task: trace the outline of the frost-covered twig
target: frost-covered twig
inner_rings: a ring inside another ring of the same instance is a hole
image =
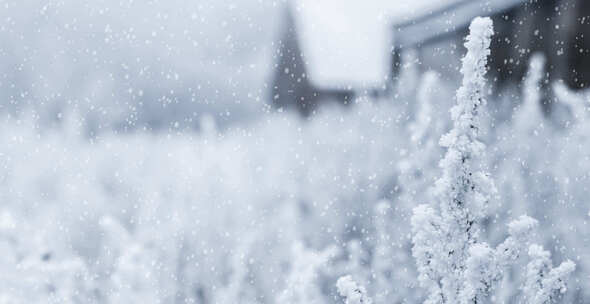
[[[228,280],[228,284],[221,289],[221,292],[217,293],[218,299],[214,302],[220,304],[239,303],[237,302],[245,303],[245,301],[251,299],[245,299],[246,290],[252,288],[247,283],[249,273],[250,275],[249,263],[252,246],[253,247],[256,240],[256,233],[252,232],[245,237],[238,245],[236,252],[233,255],[231,261],[231,270],[232,272]]]
[[[392,213],[390,203],[386,201],[382,201],[374,208],[375,220],[376,240],[372,263],[373,270],[375,278],[374,283],[376,292],[375,296],[375,300],[380,303],[386,301],[390,297],[391,293],[394,266],[393,261],[394,250],[392,237],[389,224],[391,220]]]
[[[528,253],[531,259],[527,266],[525,283],[522,289],[527,303],[544,304],[555,303],[567,290],[565,281],[575,269],[575,265],[572,261],[568,260],[564,262],[558,267],[554,269],[550,257],[550,253],[538,245],[534,244],[529,247]]]
[[[286,288],[278,297],[276,303],[308,304],[313,303],[323,303],[322,297],[322,293],[317,284],[318,272],[319,268],[335,255],[336,248],[331,247],[320,252],[316,252],[305,247],[300,242],[293,245],[293,261],[290,272],[286,280]]]
[[[435,192],[437,197],[440,216],[431,207],[421,206],[416,208],[412,219],[413,239],[413,254],[417,260],[421,285],[429,289],[430,296],[426,303],[458,303],[464,287],[465,272],[470,246],[477,242],[479,231],[479,221],[485,216],[485,208],[495,188],[485,173],[477,171],[472,164],[474,159],[482,153],[484,145],[478,141],[480,126],[479,112],[486,102],[484,95],[486,66],[493,29],[491,18],[474,18],[470,26],[470,33],[465,43],[467,53],[463,60],[462,72],[463,76],[462,86],[457,92],[457,104],[450,110],[454,124],[452,130],[441,139],[441,144],[449,149],[440,164],[444,175],[437,181]]]
[[[486,173],[477,170],[473,160],[484,152],[484,145],[478,141],[480,126],[479,115],[485,100],[483,92],[485,85],[484,76],[493,24],[489,18],[475,18],[470,27],[470,33],[465,44],[468,50],[463,62],[462,72],[464,76],[462,86],[457,93],[457,104],[451,111],[454,124],[451,131],[441,139],[441,144],[449,149],[440,164],[444,175],[435,183],[439,210],[424,205],[416,207],[412,219],[413,241],[413,253],[420,273],[419,282],[430,292],[426,303],[480,303],[489,297],[494,287],[504,275],[504,269],[515,261],[528,244],[528,238],[538,222],[525,215],[509,224],[509,237],[495,249],[479,239],[480,223],[486,215],[486,206],[495,191],[494,183]],[[549,303],[565,290],[565,278],[575,267],[571,261],[564,262],[559,268],[551,269],[549,254],[537,246],[531,246],[528,253],[534,260],[527,266],[527,282],[524,289],[529,303]],[[534,59],[528,86],[538,83],[542,76],[541,59]],[[527,104],[531,106],[540,97],[533,92],[529,92]]]
[[[529,243],[529,239],[534,229],[538,226],[538,222],[534,219],[524,215],[509,223],[509,237],[495,249],[491,248],[485,243],[477,243],[471,246],[469,250],[469,257],[466,264],[465,281],[461,295],[462,303],[479,303],[484,299],[488,297],[493,289],[500,281],[503,277],[505,268],[515,262]]]
[[[471,246],[469,250],[469,257],[466,262],[465,279],[463,288],[460,295],[461,303],[479,303],[489,295],[494,285],[500,278],[502,273],[498,261],[495,256],[494,250],[485,243],[478,243]]]
[[[516,260],[526,248],[529,244],[529,240],[535,228],[538,228],[538,221],[526,215],[522,215],[517,219],[508,224],[509,236],[507,239],[496,248],[496,256],[500,265],[506,267]]]
[[[409,126],[411,133],[411,140],[418,143],[425,144],[424,140],[427,135],[433,133],[431,129],[434,115],[432,106],[434,93],[439,80],[435,71],[427,71],[422,77],[417,93],[417,102],[418,108],[416,112],[415,119]]]
[[[555,82],[552,86],[553,92],[559,101],[569,106],[572,112],[572,114],[577,122],[584,122],[586,118],[587,112],[587,106],[589,103],[588,97],[582,94],[580,94],[570,89],[562,82]]]
[[[517,130],[525,136],[538,133],[538,129],[544,127],[543,120],[544,122],[543,111],[541,105],[541,85],[544,75],[544,68],[546,60],[543,54],[539,53],[536,53],[530,57],[529,68],[526,77],[524,78],[522,91],[523,101],[520,108],[516,114],[514,120],[515,129]]]
[[[412,249],[412,253],[416,261],[417,267],[419,274],[418,280],[421,286],[428,290],[429,298],[428,303],[444,303],[441,283],[446,270],[444,257],[439,254],[445,249],[441,238],[443,233],[441,225],[442,221],[433,208],[426,205],[420,205],[414,209],[414,213],[412,217],[412,241],[414,245]]]
[[[346,299],[345,302],[347,304],[371,304],[372,301],[367,295],[366,289],[355,282],[350,275],[348,275],[343,277],[339,278],[336,284],[339,294]]]

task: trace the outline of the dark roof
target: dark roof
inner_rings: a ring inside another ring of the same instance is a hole
[[[449,3],[445,6],[430,11],[426,11],[424,14],[410,18],[401,22],[394,24],[393,28],[394,32],[394,44],[396,48],[403,48],[417,46],[448,35],[466,28],[472,19],[478,16],[487,16],[496,14],[510,9],[524,2],[526,0],[495,0],[491,1],[469,0],[457,0]]]

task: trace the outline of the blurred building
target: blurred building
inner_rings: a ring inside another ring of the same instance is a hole
[[[590,2],[585,0],[507,0],[487,1],[457,0],[444,3],[419,15],[395,24],[393,33],[395,50],[393,54],[394,78],[398,76],[400,67],[403,66],[403,53],[409,50],[418,54],[421,69],[434,69],[440,71],[443,76],[450,79],[459,78],[458,64],[463,52],[462,47],[463,39],[467,34],[469,22],[476,16],[491,16],[494,22],[495,34],[491,45],[490,74],[500,89],[520,82],[526,72],[528,59],[531,54],[541,52],[548,58],[547,69],[549,80],[563,79],[571,88],[586,88],[590,83],[590,28],[588,24],[590,16]]]
[[[375,0],[364,2],[348,1],[348,2],[329,0],[323,1],[302,1],[287,2],[277,44],[275,58],[275,72],[272,82],[272,95],[273,105],[280,108],[292,107],[307,115],[314,111],[319,103],[334,102],[342,104],[349,104],[355,95],[376,94],[384,88],[390,73],[390,47],[391,43],[386,23],[390,21],[381,10],[383,1]]]
[[[463,43],[470,21],[477,16],[490,16],[493,20],[496,33],[492,40],[489,79],[493,79],[499,91],[507,87],[517,85],[525,74],[529,55],[541,51],[547,58],[548,83],[561,78],[572,88],[586,88],[590,83],[590,0],[474,0],[412,1],[405,10],[397,1],[373,0],[357,4],[328,1],[311,1],[301,0],[286,6],[278,47],[272,88],[273,104],[279,107],[297,107],[304,115],[315,109],[318,104],[330,100],[346,104],[356,95],[382,95],[395,94],[395,84],[403,68],[410,57],[419,71],[435,70],[441,73],[441,79],[455,82],[460,79],[460,58],[464,55]]]
[[[282,35],[279,41],[279,47],[276,54],[279,59],[275,68],[275,73],[272,86],[272,93],[271,97],[275,106],[281,108],[295,107],[302,114],[307,115],[311,113],[316,107],[320,100],[332,100],[346,105],[353,97],[353,91],[345,86],[329,87],[323,87],[314,83],[309,79],[308,68],[304,59],[300,44],[297,27],[290,6],[286,7],[284,15],[284,26]]]

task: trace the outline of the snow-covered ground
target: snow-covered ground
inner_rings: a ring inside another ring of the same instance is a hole
[[[165,136],[141,132],[127,135],[105,134],[91,140],[81,134],[79,116],[65,113],[63,129],[45,130],[35,127],[35,118],[5,120],[1,129],[2,154],[0,226],[2,301],[9,303],[51,302],[100,303],[196,301],[200,303],[292,303],[299,297],[330,303],[334,301],[336,278],[347,273],[376,299],[419,301],[425,293],[417,287],[415,262],[411,255],[410,209],[433,199],[427,190],[442,173],[437,165],[443,150],[437,144],[439,135],[449,128],[451,100],[434,103],[438,96],[452,95],[452,88],[442,87],[430,74],[421,81],[417,102],[419,116],[408,118],[404,103],[358,101],[351,109],[327,108],[308,122],[287,113],[271,114],[252,126],[217,130],[212,118],[205,116],[200,120],[202,133],[168,132]],[[590,237],[587,226],[590,209],[586,201],[589,162],[584,152],[590,145],[584,111],[564,130],[542,116],[538,107],[515,107],[514,120],[503,121],[491,114],[482,124],[496,126],[483,138],[487,148],[483,161],[498,189],[483,225],[482,236],[495,246],[507,235],[506,224],[526,213],[540,222],[532,238],[550,250],[556,262],[571,258],[577,265],[575,278],[568,281],[567,304],[577,299],[586,299]],[[520,296],[518,279],[522,274],[515,267],[496,294],[503,299],[514,299]],[[570,102],[578,102],[579,95],[565,91],[560,94]],[[534,117],[541,119],[531,126],[523,121]],[[490,101],[490,110],[502,103]]]

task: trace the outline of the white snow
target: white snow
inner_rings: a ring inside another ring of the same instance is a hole
[[[313,83],[322,87],[334,87],[349,86],[355,88],[382,84],[388,75],[390,63],[392,23],[405,17],[418,14],[425,10],[441,6],[454,1],[437,1],[435,6],[431,1],[422,0],[412,1],[407,0],[399,1],[372,0],[364,1],[352,1],[326,0],[322,1],[308,0],[300,0],[293,5],[293,10],[299,35],[301,46],[307,65],[309,77]]]
[[[378,84],[382,83],[387,74],[389,57],[388,24],[389,19],[382,1],[348,1],[328,0],[324,1],[302,0],[296,4],[294,10],[302,49],[312,83],[325,87],[348,86],[357,87]]]

